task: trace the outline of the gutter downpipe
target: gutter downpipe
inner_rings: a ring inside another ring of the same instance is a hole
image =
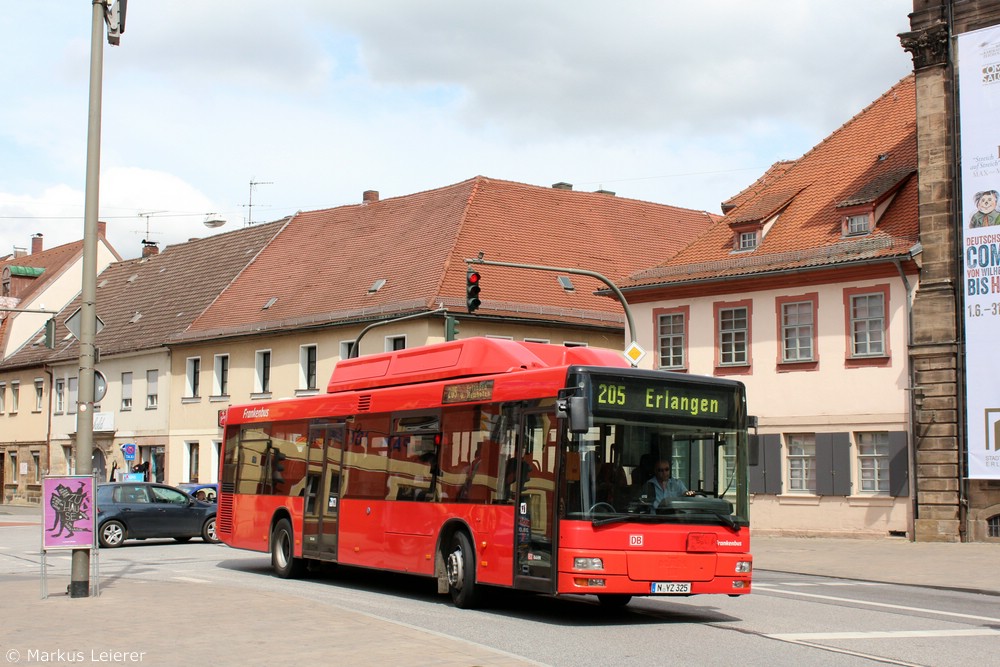
[[[916,385],[915,371],[910,356],[914,343],[913,334],[913,317],[912,304],[913,290],[906,276],[899,258],[894,258],[893,262],[899,273],[906,295],[905,303],[907,328],[907,373],[909,401],[908,412],[908,426],[910,433],[907,443],[908,469],[909,481],[908,485],[909,499],[911,510],[907,523],[909,541],[915,542],[915,523],[918,507],[917,501],[916,478],[917,469],[916,458],[916,436],[917,430],[916,413],[918,400],[922,401],[923,388]],[[911,250],[910,259],[914,256]]]

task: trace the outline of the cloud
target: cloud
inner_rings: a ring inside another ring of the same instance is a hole
[[[165,245],[208,233],[201,223],[206,212],[222,213],[234,225],[279,218],[294,212],[358,202],[365,188],[396,197],[482,175],[542,185],[569,180],[579,189],[611,188],[623,196],[712,211],[778,160],[798,157],[888,89],[912,67],[895,34],[906,29],[911,0],[773,0],[682,3],[651,0],[550,2],[463,0],[299,0],[287,4],[253,0],[175,0],[129,4],[127,29],[119,47],[104,46],[100,209],[122,254],[136,256],[145,226],[142,212],[166,211],[150,218],[151,236]],[[0,70],[5,99],[0,116],[0,255],[29,243],[27,230],[45,226],[46,247],[79,238],[85,186],[91,6],[68,8],[52,3],[12,3],[4,15],[16,29],[0,45],[0,58],[17,65]]]

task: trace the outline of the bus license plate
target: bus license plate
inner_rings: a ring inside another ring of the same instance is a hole
[[[691,591],[691,582],[654,582],[651,586],[651,594],[689,594]]]

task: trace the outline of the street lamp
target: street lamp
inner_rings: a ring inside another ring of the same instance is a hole
[[[109,0],[92,0],[92,25],[85,205],[80,318],[80,331],[79,382],[77,414],[76,469],[79,474],[90,475],[93,471],[92,457],[93,441],[93,412],[95,392],[95,359],[94,342],[96,334],[96,296],[101,120],[103,73],[103,51],[104,23],[108,26],[108,43],[118,45],[125,26],[126,0],[115,0],[109,7]],[[73,549],[71,559],[71,580],[69,590],[71,598],[89,597],[90,584],[90,551],[86,549]]]

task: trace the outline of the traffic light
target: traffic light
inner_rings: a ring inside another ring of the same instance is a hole
[[[481,303],[479,298],[480,288],[480,274],[470,268],[467,272],[466,294],[467,296],[467,309],[469,313],[472,313],[480,307]]]
[[[458,326],[459,322],[456,317],[449,316],[445,316],[445,341],[452,341],[456,340],[459,332]]]
[[[46,348],[50,349],[54,349],[55,345],[55,328],[56,322],[54,318],[50,318],[45,324],[44,343]]]

